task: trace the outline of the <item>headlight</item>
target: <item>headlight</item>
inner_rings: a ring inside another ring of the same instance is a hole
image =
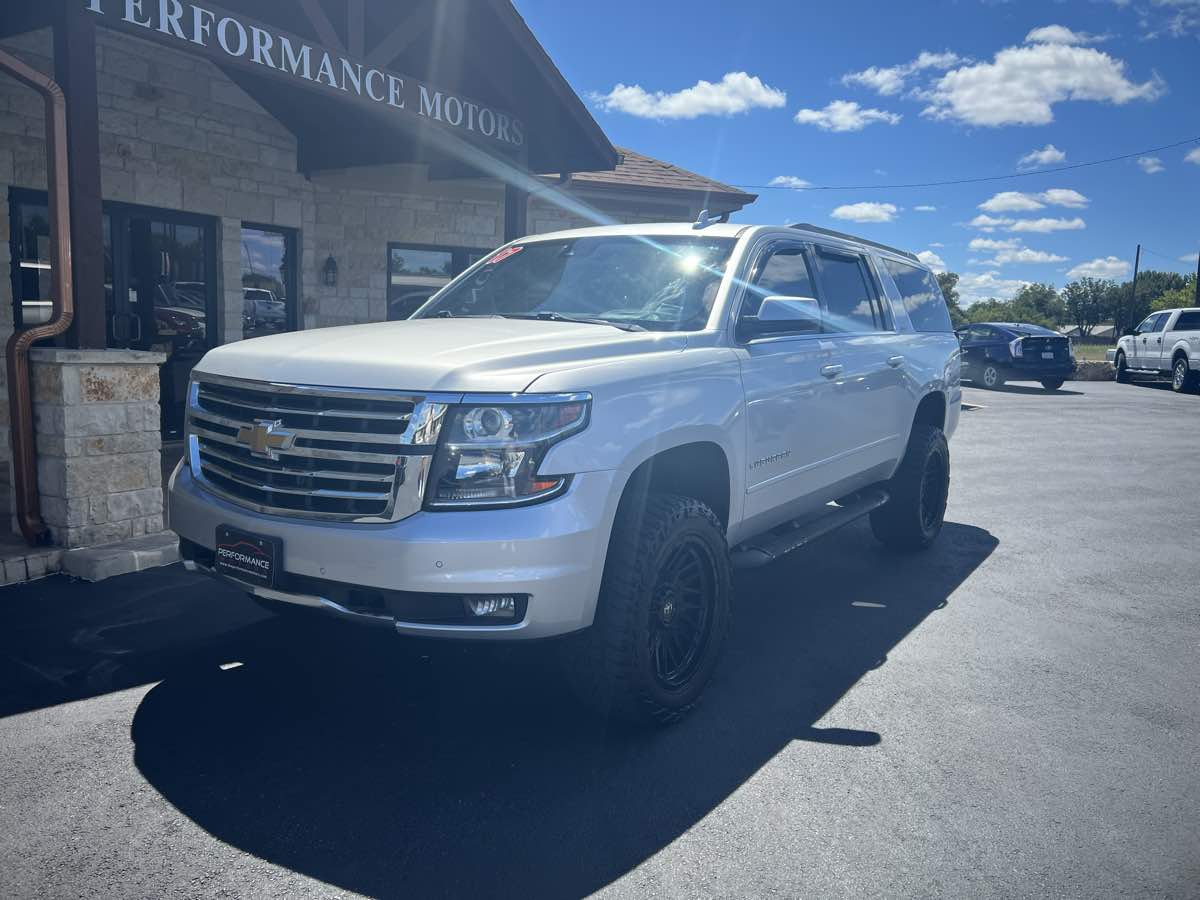
[[[590,409],[590,396],[577,394],[519,403],[520,395],[500,397],[495,402],[466,404],[452,408],[445,421],[430,473],[426,494],[427,509],[454,509],[518,505],[548,499],[564,491],[570,475],[540,475],[538,469],[552,445],[586,428]]]

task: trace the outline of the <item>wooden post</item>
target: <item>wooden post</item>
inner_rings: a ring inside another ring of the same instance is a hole
[[[88,13],[82,3],[64,2],[58,6],[54,25],[55,78],[66,97],[68,161],[73,280],[75,293],[75,313],[73,322],[65,337],[67,345],[74,348],[101,349],[106,347],[106,305],[104,289],[104,246],[103,242],[94,14]]]
[[[515,185],[505,183],[504,215],[504,243],[515,240],[526,235],[528,231],[528,215],[529,193]]]
[[[1136,294],[1140,265],[1141,244],[1137,244],[1135,258],[1135,263],[1131,287],[1130,305],[1127,314],[1131,316],[1131,321],[1122,323],[1124,330],[1132,325],[1132,318],[1137,308],[1136,303]]]

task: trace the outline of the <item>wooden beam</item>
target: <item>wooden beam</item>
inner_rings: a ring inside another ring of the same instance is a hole
[[[387,66],[400,56],[407,48],[417,41],[428,36],[433,24],[435,14],[440,4],[439,0],[425,3],[408,16],[389,33],[377,43],[363,61],[369,66]]]
[[[344,55],[348,54],[346,48],[337,32],[317,0],[299,0],[299,4],[316,31],[321,42],[331,49],[335,50]]]
[[[54,26],[55,79],[62,88],[66,101],[66,120],[68,144],[68,172],[75,311],[72,325],[66,335],[67,345],[74,348],[99,349],[107,346],[107,326],[97,90],[96,49],[94,17],[80,4],[66,3],[59,7]]]
[[[528,233],[528,216],[529,196],[527,192],[512,184],[505,184],[504,222],[504,239],[506,243],[524,236]]]
[[[356,59],[361,59],[364,52],[365,29],[364,0],[348,0],[347,11],[347,44],[350,56]]]

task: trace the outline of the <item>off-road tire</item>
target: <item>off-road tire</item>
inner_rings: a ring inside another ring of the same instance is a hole
[[[1172,390],[1177,393],[1190,393],[1196,388],[1196,373],[1191,371],[1187,360],[1180,356],[1172,363],[1171,382]]]
[[[888,502],[870,513],[870,523],[875,536],[883,545],[896,549],[914,551],[927,549],[937,537],[942,528],[949,489],[950,458],[948,445],[943,430],[933,425],[916,424],[913,429],[904,458],[894,476],[887,484]]]
[[[1130,383],[1130,379],[1126,355],[1122,352],[1118,352],[1115,359],[1115,383],[1126,384]]]
[[[980,371],[979,385],[987,389],[992,390],[1002,388],[1005,382],[1004,375],[1000,367],[992,363],[986,363]],[[989,371],[995,373],[989,377]]]
[[[573,688],[586,703],[604,716],[635,725],[666,724],[682,718],[697,703],[719,659],[731,620],[731,569],[724,531],[714,511],[697,499],[671,494],[638,494],[635,485],[634,496],[623,499],[610,542],[594,624],[561,644],[564,664]],[[690,678],[677,688],[667,688],[656,675],[650,648],[655,624],[650,617],[659,615],[664,605],[654,594],[659,589],[660,567],[670,559],[673,550],[685,544],[690,548],[706,547],[711,561],[713,585],[707,635]]]
[[[1041,380],[1041,384],[1046,391],[1056,391],[1060,389],[1064,383],[1064,379],[1046,379]]]

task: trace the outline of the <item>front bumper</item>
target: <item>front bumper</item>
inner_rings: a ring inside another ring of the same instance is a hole
[[[517,594],[529,597],[524,618],[514,624],[460,625],[401,620],[386,614],[365,614],[320,593],[268,590],[234,582],[242,589],[268,599],[324,609],[354,619],[382,622],[405,634],[494,640],[543,638],[569,633],[592,624],[619,489],[614,471],[576,474],[566,494],[545,503],[521,508],[474,511],[420,512],[395,523],[362,524],[294,519],[258,513],[216,497],[196,482],[187,466],[181,462],[171,477],[169,491],[169,526],[184,539],[212,551],[218,524],[283,540],[282,572],[315,584],[324,582],[369,590],[431,595]]]

